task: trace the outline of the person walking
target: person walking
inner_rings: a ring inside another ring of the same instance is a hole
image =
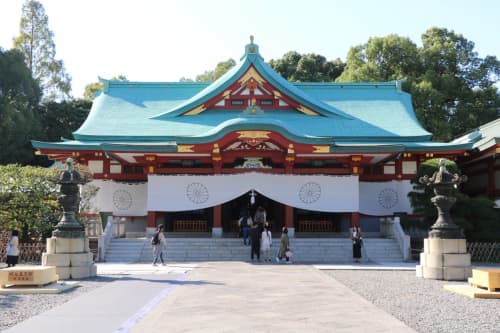
[[[351,239],[353,242],[353,255],[354,261],[359,263],[361,259],[362,255],[361,256],[362,238],[362,234],[359,228],[360,227],[353,227],[352,230]]]
[[[244,207],[240,213],[239,225],[241,229],[244,245],[250,245],[250,242],[248,238],[249,236],[249,232],[252,222],[251,224],[252,221],[248,207]]]
[[[263,256],[263,260],[266,261],[271,261],[271,253],[272,239],[272,235],[269,229],[269,225],[265,225],[264,230],[261,235],[261,251]]]
[[[282,232],[280,242],[280,246],[276,260],[278,263],[284,258],[285,258],[287,263],[291,263],[291,262],[290,258],[285,254],[290,250],[290,246],[288,234],[288,230],[286,226],[282,227]]]
[[[167,244],[165,236],[163,232],[164,230],[164,225],[160,224],[158,227],[157,231],[153,237],[151,243],[153,247],[153,255],[154,259],[153,262],[153,266],[155,266],[159,258],[163,266],[165,263],[163,257],[163,251],[167,246]]]
[[[7,257],[6,260],[8,267],[15,267],[18,262],[19,252],[18,245],[19,247],[18,231],[16,230],[12,230],[10,239],[7,245],[6,252]]]
[[[256,256],[258,261],[260,261],[260,252],[261,234],[259,231],[258,225],[257,224],[253,224],[250,230],[251,250],[251,258],[252,262],[254,259],[254,255]]]

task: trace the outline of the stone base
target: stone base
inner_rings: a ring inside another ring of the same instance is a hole
[[[472,275],[470,255],[466,251],[466,239],[449,239],[429,238],[424,240],[424,252],[420,253],[420,265],[416,265],[416,276],[429,279],[463,281]]]
[[[11,267],[0,270],[0,288],[4,288],[9,285],[36,285],[40,286],[55,282],[60,278],[56,273],[56,267],[52,266],[14,266],[16,267]]]
[[[212,237],[215,238],[221,238],[223,233],[223,232],[222,228],[218,227],[213,227],[212,230]]]
[[[60,279],[78,279],[90,277],[96,275],[96,267],[93,261],[93,255],[89,250],[89,243],[87,238],[62,238],[52,237],[47,240],[47,252],[42,254],[42,266],[54,266]]]
[[[80,253],[89,251],[89,243],[88,238],[63,238],[51,237],[46,240],[47,248],[47,254],[66,253]]]

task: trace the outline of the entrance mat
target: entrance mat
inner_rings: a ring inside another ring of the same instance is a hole
[[[61,281],[38,287],[39,286],[33,286],[29,285],[23,286],[18,285],[4,288],[0,288],[0,295],[15,294],[57,294],[62,292],[79,286],[79,282],[75,281]]]
[[[481,298],[496,299],[500,299],[500,292],[491,292],[487,290],[479,288],[474,287],[469,285],[444,285],[443,288],[451,292],[466,296],[472,298]]]

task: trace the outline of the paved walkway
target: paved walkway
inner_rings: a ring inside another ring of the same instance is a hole
[[[120,265],[98,264],[98,274],[128,274],[116,281],[82,295],[61,306],[34,317],[6,331],[11,333],[40,331],[47,332],[97,333],[102,332],[415,332],[412,329],[312,266],[302,265],[253,264],[242,262],[207,262],[190,265],[182,263],[153,267],[149,265]]]

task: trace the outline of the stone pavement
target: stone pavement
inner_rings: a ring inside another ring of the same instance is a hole
[[[239,262],[205,262],[196,264],[172,263],[167,266],[98,264],[98,274],[122,274],[123,278],[77,297],[61,306],[34,317],[6,331],[10,333],[39,331],[44,332],[176,332],[415,332],[411,328],[353,292],[343,285],[312,266]]]

